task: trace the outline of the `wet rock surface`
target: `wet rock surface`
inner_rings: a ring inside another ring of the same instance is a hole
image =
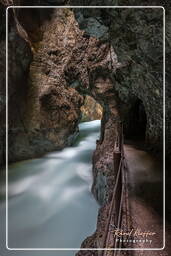
[[[81,116],[80,108],[84,101],[82,95],[90,95],[103,106],[103,114],[101,132],[101,137],[97,144],[93,159],[93,168],[94,182],[92,191],[98,201],[103,205],[99,213],[96,233],[83,242],[82,247],[89,247],[96,248],[101,246],[101,236],[104,231],[106,220],[115,181],[116,170],[113,164],[113,149],[117,134],[118,123],[123,119],[127,120],[131,109],[138,98],[143,102],[147,116],[147,141],[160,153],[162,149],[162,90],[163,80],[161,71],[163,62],[162,55],[162,9],[157,10],[137,11],[135,16],[133,10],[100,10],[96,8],[95,10],[85,9],[76,11],[75,16],[79,24],[79,27],[72,12],[66,9],[50,11],[49,16],[44,18],[43,14],[38,13],[42,18],[37,20],[41,23],[36,29],[36,35],[28,30],[28,21],[20,16],[20,23],[28,33],[28,39],[18,43],[23,55],[25,51],[21,46],[27,45],[29,52],[29,61],[33,53],[33,60],[30,66],[30,71],[24,84],[27,88],[27,92],[22,99],[22,111],[14,111],[14,105],[20,102],[20,96],[15,97],[15,104],[10,101],[10,119],[12,120],[9,138],[10,147],[9,156],[10,161],[33,157],[48,151],[61,148],[71,143],[77,132],[77,126]],[[169,115],[170,107],[169,100],[170,94],[169,83],[170,79],[169,72],[167,72],[167,118],[166,122],[167,146],[167,154],[170,154],[170,119]],[[76,255],[99,255],[94,251],[82,251]],[[43,1],[42,4],[61,4],[65,1]],[[170,32],[167,30],[167,46],[170,41]],[[82,1],[73,1],[73,3],[83,5]],[[102,5],[103,1],[96,1],[95,5]],[[125,120],[125,133],[129,125]],[[13,57],[21,60],[21,54]],[[170,50],[168,46],[166,54],[170,55]],[[24,66],[27,71],[29,62]],[[168,57],[167,62],[168,68],[170,61]],[[113,5],[118,3],[110,1]],[[137,4],[135,1],[129,2]],[[15,38],[11,38],[13,43]],[[120,62],[118,64],[117,55]],[[17,75],[22,79],[22,75]],[[33,14],[29,12],[28,16]]]
[[[24,106],[19,125],[14,119],[10,131],[9,142],[10,146],[9,153],[9,161],[14,161],[37,156],[46,152],[61,148],[71,142],[77,130],[77,125],[81,116],[80,108],[83,103],[83,97],[79,94],[90,95],[103,106],[104,110],[102,124],[101,136],[96,153],[94,157],[94,179],[93,192],[96,198],[104,205],[106,201],[105,189],[108,184],[108,179],[114,179],[112,172],[113,171],[112,160],[112,148],[114,144],[115,137],[111,140],[113,134],[117,135],[117,123],[112,120],[120,120],[117,108],[119,99],[115,90],[113,87],[110,72],[112,68],[116,69],[117,65],[117,58],[109,43],[101,41],[93,37],[88,37],[80,30],[72,12],[67,9],[56,9],[51,14],[51,18],[40,24],[39,31],[41,31],[40,36],[34,40],[33,33],[25,33],[33,55],[33,59],[30,64],[30,68],[26,93],[24,100]],[[27,27],[26,18],[23,24],[24,32]],[[12,111],[8,117],[12,118]],[[108,192],[111,196],[111,192],[109,187]],[[20,23],[22,21],[20,16]]]
[[[17,103],[18,107],[14,109],[13,104],[11,99],[9,99],[9,118],[10,122],[9,129],[9,162],[35,157],[49,151],[60,149],[72,142],[72,138],[74,138],[78,130],[77,126],[81,116],[80,108],[83,103],[83,98],[80,94],[84,95],[88,94],[94,97],[98,102],[100,99],[96,90],[90,90],[94,80],[91,76],[97,75],[100,70],[107,69],[107,74],[112,62],[116,63],[116,55],[111,61],[111,48],[108,43],[102,42],[94,37],[87,38],[79,28],[72,11],[68,9],[59,9],[51,10],[45,15],[43,10],[36,11],[38,16],[37,21],[38,25],[31,31],[28,25],[29,18],[32,14],[32,10],[26,10],[25,16],[19,12],[13,12],[10,8],[11,16],[15,18],[14,26],[17,25],[18,37],[22,37],[21,42],[24,38],[23,44],[19,42],[13,37],[9,37],[10,44],[13,44],[13,49],[16,49],[16,43],[21,51],[26,43],[31,57],[33,54],[33,59],[31,63],[26,55],[24,59],[26,64],[22,63],[22,58],[13,50],[15,58],[21,63],[23,68],[27,65],[27,73],[24,80],[21,74],[17,76],[26,83],[22,84],[21,95],[23,104],[20,108],[21,101],[17,97],[13,98]],[[13,72],[13,68],[9,66],[10,81],[14,81],[12,77],[16,75]],[[35,15],[33,12],[33,17],[36,21]],[[18,86],[18,80],[14,83]],[[28,63],[30,64],[28,73]],[[11,85],[11,90],[15,90]],[[33,31],[35,29],[36,37]]]
[[[97,120],[101,120],[102,116],[103,110],[102,106],[98,103],[91,97],[90,96],[86,96],[84,101],[84,105],[81,107],[82,117],[81,121],[86,121]]]
[[[115,87],[122,102],[123,108],[123,114],[125,122],[125,131],[129,130],[129,123],[127,123],[131,109],[137,99],[142,100],[147,116],[146,141],[152,145],[155,150],[161,151],[163,142],[163,76],[162,72],[163,68],[163,9],[138,9],[135,13],[135,9],[99,9],[92,10],[86,9],[75,9],[76,17],[82,29],[83,23],[87,24],[87,19],[101,19],[102,26],[106,26],[108,29],[108,35],[107,39],[112,45],[122,66],[115,71],[117,72],[113,72],[113,79],[115,82],[114,88]],[[91,35],[96,26],[92,24],[92,31],[88,32]],[[103,40],[106,40],[106,36],[102,34]],[[153,108],[150,107],[152,103]]]
[[[80,29],[83,29],[82,39],[82,43],[78,42],[77,46],[74,47],[73,54],[75,57],[68,58],[68,63],[64,65],[64,83],[70,83],[71,87],[80,91],[91,94],[88,83],[92,83],[93,78],[93,74],[100,72],[99,64],[104,67],[105,63],[103,60],[108,59],[108,63],[105,68],[110,71],[112,79],[115,83],[114,87],[123,104],[123,114],[126,121],[129,117],[129,113],[133,104],[137,99],[141,99],[144,105],[147,116],[147,126],[146,137],[148,142],[155,146],[155,150],[161,150],[162,146],[162,120],[163,116],[162,109],[162,74],[158,71],[162,69],[162,9],[155,10],[151,9],[144,12],[140,9],[134,16],[134,10],[124,10],[120,11],[112,9],[99,10],[98,8],[94,10],[83,9],[85,11],[78,9],[76,12],[76,18],[79,23]],[[54,64],[57,59],[58,51],[51,46],[43,39],[43,33],[53,22],[47,21],[46,28],[41,24],[50,18],[53,12],[51,11],[45,19],[45,15],[39,13],[40,19],[40,25],[36,30],[40,36],[34,35],[29,29],[27,18],[22,18],[25,15],[17,14],[19,21],[25,29],[35,51],[34,66],[36,61],[39,62],[41,57],[36,60],[36,55],[40,55],[41,43],[47,43],[47,48],[51,49],[48,54],[50,58],[48,64],[44,64],[42,72],[47,77],[55,79],[58,84],[59,82],[55,76],[55,71],[49,71],[49,67],[60,69],[59,65]],[[109,68],[110,57],[105,54],[110,51],[108,43],[103,43],[103,40],[110,41],[117,53],[119,59],[122,63],[120,67],[118,66],[116,73],[114,67]],[[105,31],[108,31],[108,35],[102,32],[100,36],[96,35],[96,31],[105,26]],[[167,117],[166,124],[168,140],[169,142],[169,120]],[[96,19],[95,24],[88,25],[88,19]],[[80,53],[86,49],[90,49],[85,55]],[[125,26],[126,19],[133,21]],[[98,52],[95,45],[99,44],[100,49]],[[30,77],[34,72],[34,68],[31,68]],[[129,124],[125,123],[125,129],[128,129]],[[141,19],[143,26],[137,23]],[[101,24],[97,29],[96,23]],[[155,26],[157,20],[159,26]],[[94,37],[100,38],[102,40],[95,39]],[[169,29],[167,32],[169,39]],[[153,104],[153,108],[151,110],[151,104]],[[166,108],[169,109],[169,103]],[[69,49],[73,49],[72,45]],[[92,54],[90,52],[97,51]],[[84,56],[85,60],[81,60]],[[52,85],[55,81],[51,81]],[[88,54],[88,59],[85,58]],[[120,37],[121,34],[125,36]],[[74,64],[76,68],[74,71]],[[91,27],[92,31],[88,28]],[[90,64],[89,68],[86,67]]]
[[[41,40],[32,43],[33,56],[33,60],[30,65],[30,71],[28,77],[28,84],[27,93],[25,101],[26,105],[25,110],[22,116],[22,121],[26,130],[22,131],[15,122],[15,125],[18,130],[16,134],[15,129],[11,130],[11,135],[9,157],[9,161],[14,161],[22,159],[35,157],[49,151],[56,149],[60,149],[67,145],[71,144],[78,131],[77,126],[81,114],[80,109],[82,102],[82,98],[75,89],[67,87],[65,80],[63,77],[63,69],[71,55],[72,44],[73,34],[71,40],[65,49],[64,40],[67,40],[69,30],[65,37],[63,37],[63,33],[70,22],[70,16],[66,14],[61,15],[60,11],[56,10],[56,12],[51,20],[46,21],[44,25],[40,26],[39,30],[42,34]],[[66,23],[63,24],[64,17],[66,17]],[[8,118],[12,119],[12,113]],[[51,39],[49,42],[49,35]],[[55,24],[58,24],[55,28]],[[59,52],[61,53],[59,57]]]

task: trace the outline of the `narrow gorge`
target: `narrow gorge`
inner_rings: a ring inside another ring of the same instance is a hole
[[[99,249],[107,248],[163,248],[163,243],[163,167],[166,156],[166,176],[169,172],[170,146],[170,74],[168,69],[171,51],[170,47],[171,33],[166,29],[166,84],[164,84],[163,66],[164,62],[163,47],[163,8],[107,8],[107,4],[115,6],[115,1],[106,3],[106,8],[100,8],[104,3],[92,1],[91,5],[98,5],[94,8],[74,8],[74,6],[85,6],[84,1],[65,1],[52,0],[32,1],[16,0],[11,1],[1,0],[0,7],[3,22],[0,26],[1,40],[0,55],[0,99],[1,103],[0,118],[1,125],[0,134],[0,156],[2,169],[1,209],[3,220],[6,214],[5,195],[5,164],[8,164],[8,248],[78,248],[72,251],[34,252],[36,256],[43,254],[47,256],[91,256],[136,255],[169,256],[171,249],[169,244],[163,251],[146,252],[142,251],[104,251]],[[155,233],[153,240],[144,245],[139,239],[136,244],[123,241],[119,242],[119,247],[113,234],[114,230],[119,227],[124,230],[142,230]],[[9,71],[6,90],[4,66],[5,60],[5,9],[10,6],[23,6],[23,8],[8,8],[7,66]],[[166,206],[166,240],[171,239],[170,218],[171,206]],[[166,22],[171,24],[169,3],[166,12]],[[28,255],[32,256],[31,252],[15,251],[13,255]],[[1,241],[5,244],[5,228],[4,221]],[[171,181],[168,175],[166,190],[170,185]],[[8,256],[10,252],[3,249],[4,256]],[[115,227],[115,217],[121,226]],[[170,202],[169,191],[165,199]],[[166,116],[163,108],[166,99]],[[6,147],[6,130],[8,137],[8,144]],[[6,108],[6,93],[8,93],[8,100]],[[164,130],[166,134],[166,142],[164,143]],[[129,0],[130,4],[135,5],[134,1]],[[118,215],[117,209],[123,213]],[[159,5],[156,0],[153,5]],[[145,6],[147,1],[143,1]]]

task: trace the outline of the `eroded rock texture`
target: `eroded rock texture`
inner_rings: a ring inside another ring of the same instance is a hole
[[[85,98],[84,103],[85,104],[81,107],[82,117],[81,121],[85,121],[100,120],[102,119],[102,115],[103,111],[102,106],[93,99],[95,98],[91,98],[93,97],[87,95]]]
[[[16,25],[13,18],[13,14],[9,12],[9,19],[10,23],[8,31],[9,38],[8,49],[8,104],[8,111],[9,117],[8,121],[9,133],[9,144],[13,145],[14,138],[13,133],[14,128],[17,135],[19,129],[24,130],[22,118],[25,106],[25,102],[27,90],[27,77],[32,56],[31,50],[29,45],[19,34]],[[0,120],[1,124],[1,132],[2,140],[0,153],[1,157],[1,164],[5,159],[5,113],[6,113],[5,109],[6,101],[5,96],[6,92],[5,83],[5,35],[4,37],[5,29],[5,25],[3,22],[1,30],[2,38],[0,42],[1,46],[0,48],[1,54],[1,59],[0,61],[2,69],[1,70],[0,82],[1,102]],[[2,6],[2,14],[5,19],[4,8]],[[10,140],[12,135],[12,141]]]
[[[91,89],[94,82],[94,77],[105,69],[108,72],[111,68],[111,62],[116,62],[116,57],[110,45],[93,37],[87,37],[84,32],[80,30],[72,12],[68,9],[51,9],[46,11],[35,9],[23,9],[22,12],[18,9],[9,9],[10,22],[9,47],[9,137],[9,161],[15,161],[29,158],[37,156],[49,151],[60,149],[71,143],[77,132],[77,125],[81,116],[80,108],[83,103],[83,98],[79,93],[92,95],[95,99],[105,105],[106,103],[102,100],[100,95]],[[30,25],[30,16],[33,20],[33,26]],[[10,96],[16,93],[15,97]],[[112,90],[111,85],[109,90]]]
[[[101,39],[110,41],[117,55],[120,62],[117,66],[116,71],[111,69],[110,75],[106,76],[111,80],[111,87],[114,89],[119,101],[115,106],[115,110],[119,110],[118,115],[114,116],[108,114],[103,116],[102,129],[102,135],[108,135],[96,144],[98,145],[94,154],[94,183],[92,189],[97,199],[103,206],[99,213],[97,229],[96,233],[83,242],[82,247],[100,247],[102,239],[102,234],[104,234],[105,221],[110,203],[110,196],[112,192],[112,186],[115,182],[115,167],[113,166],[112,155],[113,143],[116,137],[116,122],[114,121],[117,116],[124,120],[124,131],[125,135],[129,136],[132,129],[134,134],[138,125],[136,119],[131,117],[133,111],[138,108],[141,112],[141,117],[145,114],[144,121],[147,121],[145,136],[147,143],[152,145],[152,148],[161,153],[163,145],[163,45],[163,9],[158,9],[134,10],[130,9],[114,10],[109,9],[103,10],[97,8],[96,10],[81,9],[75,10],[76,18],[80,24],[80,28],[85,28],[86,24],[89,27],[85,29],[87,35],[91,35],[97,26],[96,20],[100,21],[103,27],[106,26],[106,29],[101,30],[101,34],[95,35]],[[167,126],[167,135],[170,139],[170,119],[167,112],[166,120]],[[76,255],[98,255],[97,252],[80,252]],[[170,151],[170,144],[167,143],[166,151],[169,156]],[[167,111],[169,111],[169,92],[167,95]],[[105,78],[101,84],[105,85]],[[166,83],[167,93],[169,88]],[[114,105],[114,95],[112,102]],[[108,134],[113,141],[109,139]],[[170,52],[169,48],[166,49]],[[108,36],[106,33],[108,30]]]
[[[77,125],[81,115],[80,107],[83,101],[82,97],[79,94],[74,88],[69,88],[66,83],[64,72],[65,67],[72,56],[72,52],[77,35],[76,27],[73,23],[73,17],[69,10],[58,10],[52,11],[50,18],[45,21],[44,24],[39,27],[40,39],[32,44],[33,50],[33,60],[30,66],[29,81],[29,85],[26,102],[27,107],[24,116],[24,122],[27,132],[26,141],[23,141],[23,146],[25,157],[29,155],[33,157],[45,152],[63,148],[65,146],[71,144],[77,132]],[[16,139],[16,146],[21,146],[18,139]],[[18,150],[18,159],[21,155],[21,151]],[[24,146],[27,141],[27,147]]]
[[[87,26],[89,27],[85,30],[87,34],[91,35],[96,28],[96,22],[89,24],[89,20],[92,21],[92,16],[95,22],[97,20],[108,29],[108,41],[110,41],[117,54],[119,61],[123,64],[122,68],[117,69],[116,73],[113,72],[113,80],[115,80],[115,87],[123,104],[123,112],[125,123],[125,133],[128,133],[129,127],[127,120],[129,120],[133,105],[135,104],[137,100],[141,100],[144,106],[147,117],[146,140],[157,150],[161,151],[163,142],[163,46],[163,9],[139,9],[135,11],[135,9],[108,9],[102,10],[97,8],[94,12],[87,9],[76,10],[76,16],[81,28]],[[106,40],[106,32],[99,30],[101,33],[100,37]],[[134,125],[136,127],[136,120]],[[124,109],[124,103],[126,107]]]
[[[121,120],[125,120],[125,131],[129,136],[130,125],[128,121],[132,110],[139,100],[145,109],[147,121],[146,139],[155,149],[161,152],[162,148],[162,89],[163,85],[162,68],[163,63],[162,48],[162,9],[134,10],[123,9],[119,10],[110,9],[102,10],[97,8],[93,10],[87,9],[78,9],[75,13],[75,18],[72,11],[68,9],[42,10],[25,10],[14,14],[15,20],[11,24],[9,39],[9,46],[12,50],[10,56],[14,58],[15,66],[9,63],[10,74],[9,87],[10,85],[9,112],[10,123],[9,128],[9,160],[14,161],[37,156],[51,150],[59,149],[71,143],[77,132],[77,125],[81,117],[80,107],[84,104],[83,96],[89,95],[103,106],[103,112],[101,134],[93,159],[93,168],[94,182],[92,190],[96,198],[102,206],[99,213],[97,229],[94,235],[83,242],[82,246],[96,248],[101,246],[101,236],[104,232],[105,223],[115,180],[116,171],[113,161],[113,148],[118,132],[118,127]],[[167,113],[166,133],[170,141],[170,118]],[[56,5],[66,3],[63,1],[52,1],[48,0],[41,3]],[[90,252],[84,251],[76,255],[98,255],[95,251]],[[167,44],[170,44],[170,31],[167,30]],[[118,4],[118,1],[109,1],[105,4]],[[80,1],[70,1],[74,4],[85,4]],[[168,142],[166,152],[170,152],[170,146]],[[167,82],[169,83],[170,75],[167,71]],[[103,1],[96,1],[96,5],[103,4]],[[167,99],[167,111],[171,108]],[[167,54],[170,55],[170,48],[167,48]],[[167,85],[168,95],[170,90]],[[137,126],[135,121],[133,127]],[[15,78],[13,72],[15,69]]]
[[[128,120],[133,106],[137,100],[141,100],[145,108],[147,119],[147,123],[146,138],[155,148],[161,150],[162,146],[162,120],[163,116],[162,109],[162,76],[161,72],[162,68],[162,21],[163,9],[138,10],[134,16],[134,10],[124,9],[120,10],[108,9],[102,10],[97,8],[96,10],[84,9],[76,10],[76,17],[80,27],[84,32],[80,38],[81,43],[77,42],[77,45],[71,45],[69,49],[73,50],[74,57],[68,56],[66,62],[63,63],[64,77],[62,84],[70,84],[70,87],[83,92],[87,87],[88,82],[92,80],[91,74],[96,72],[95,67],[91,66],[87,68],[87,64],[92,62],[94,66],[93,58],[97,58],[97,54],[93,52],[93,44],[96,44],[95,39],[101,47],[101,52],[106,52],[109,47],[107,42],[111,43],[116,51],[119,59],[123,65],[122,68],[118,68],[116,73],[111,66],[110,70],[114,71],[110,75],[115,82],[115,88],[121,101],[125,104],[124,119]],[[57,21],[52,15],[53,11],[51,10],[46,13],[35,10],[26,10],[16,13],[17,29],[23,41],[23,45],[26,44],[34,51],[34,60],[31,66],[30,77],[30,83],[36,78],[41,85],[41,80],[37,77],[42,74],[44,78],[49,77],[53,78],[57,80],[49,83],[60,83],[55,76],[56,69],[60,70],[60,63],[55,63],[59,57],[53,42],[46,42],[44,36],[49,37],[47,31]],[[28,119],[20,122],[22,123],[21,127],[25,126],[23,133],[31,128],[39,129],[41,125],[32,120],[29,127],[28,120],[32,114],[36,116],[36,110],[34,114],[33,105],[41,105],[41,100],[33,103],[34,99],[31,99],[32,103],[27,108]],[[38,131],[28,131],[35,134],[28,136],[31,144],[29,156],[34,155],[34,148],[38,141],[30,140],[31,137],[40,137],[40,142],[42,141],[41,136]],[[46,142],[42,149],[42,154],[45,149],[52,150],[54,141]],[[167,135],[169,140],[169,135],[170,125],[168,116],[166,121]],[[83,51],[87,48],[91,49],[91,52],[77,56],[81,52],[81,46]],[[101,54],[101,59],[106,58],[110,59],[112,57]],[[126,128],[125,132],[129,131],[129,122],[125,123]],[[170,34],[168,29],[167,34],[167,43],[169,43]],[[22,148],[17,155],[21,154],[25,155],[29,152],[21,152]],[[30,14],[33,19],[33,25],[29,20]],[[25,57],[22,61],[29,62],[29,58]],[[49,123],[52,129],[60,126],[53,125]],[[41,96],[45,93],[45,89],[41,89]],[[62,140],[55,145],[62,146]],[[166,85],[167,93],[169,96],[169,87]],[[36,90],[32,85],[33,95]],[[89,89],[84,94],[91,94]],[[80,60],[80,56],[84,57],[84,61]],[[167,99],[167,109],[169,109],[169,104]],[[21,63],[24,69],[26,64]],[[58,4],[54,0],[52,4]],[[65,46],[65,54],[68,54]],[[45,108],[41,112],[45,114]],[[36,155],[39,149],[35,149]],[[89,59],[85,58],[88,53]],[[47,94],[51,93],[49,88]],[[43,22],[46,21],[46,28]],[[64,41],[68,41],[67,36]],[[38,63],[42,63],[38,68]],[[76,68],[73,73],[74,65]],[[77,49],[79,43],[80,49]],[[61,71],[58,71],[61,77]],[[75,123],[74,129],[77,128]],[[55,41],[55,37],[51,41]],[[11,36],[11,40],[15,41]],[[106,43],[102,43],[105,39]],[[46,47],[42,46],[46,43]],[[45,60],[48,56],[49,60]],[[22,115],[20,112],[20,120]],[[169,50],[166,51],[169,55]],[[21,57],[16,58],[21,60]],[[153,103],[153,108],[150,107]],[[27,78],[25,80],[27,85]],[[167,76],[169,80],[168,72]]]

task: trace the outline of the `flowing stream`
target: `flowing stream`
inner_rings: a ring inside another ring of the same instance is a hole
[[[91,192],[92,178],[92,154],[96,146],[96,141],[99,137],[100,121],[96,120],[79,124],[80,132],[73,146],[65,148],[61,151],[49,153],[42,158],[19,162],[9,166],[9,201],[8,210],[9,214],[8,221],[9,228],[8,241],[9,248],[80,248],[81,242],[95,231],[98,211],[99,207]],[[68,256],[76,255],[74,251],[60,253],[56,251],[53,255],[64,255]],[[1,210],[3,217],[5,214],[5,201],[1,200]],[[1,197],[5,194],[5,187],[2,186]],[[32,255],[22,251],[21,255]],[[11,255],[20,255],[17,251]],[[40,255],[37,251],[35,255]],[[52,255],[47,252],[46,255]]]

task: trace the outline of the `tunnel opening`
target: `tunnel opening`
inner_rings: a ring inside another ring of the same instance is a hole
[[[144,105],[142,100],[138,99],[135,99],[133,103],[129,109],[126,116],[124,128],[125,138],[128,139],[139,141],[145,141],[146,137],[146,136],[147,117]]]

